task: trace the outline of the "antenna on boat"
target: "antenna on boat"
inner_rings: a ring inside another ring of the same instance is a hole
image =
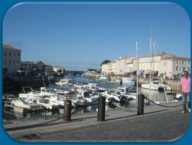
[[[152,63],[152,58],[153,60],[152,55],[153,41],[152,30],[152,26],[151,28],[150,41],[150,77],[149,75],[150,80],[149,80],[151,83],[151,75]],[[151,84],[150,86],[150,91],[151,89]]]
[[[152,35],[152,28],[151,28],[150,41],[150,77],[149,75],[150,79],[149,81],[150,85],[150,92],[151,90],[151,82],[152,80],[151,75],[152,61],[152,40],[153,42],[152,38],[153,40]]]
[[[136,40],[136,52],[137,66],[137,73],[136,78],[137,76],[137,80],[136,84],[137,83],[136,87],[137,91],[136,89],[137,92],[136,92],[138,96],[138,71],[139,67],[138,54],[138,42]]]
[[[42,76],[44,87],[46,87],[45,84],[44,77]]]

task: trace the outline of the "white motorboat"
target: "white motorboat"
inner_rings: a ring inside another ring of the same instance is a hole
[[[94,104],[98,103],[98,97],[99,97],[98,93],[94,92],[95,91],[91,91],[84,89],[80,89],[82,90],[77,90],[77,95],[76,96],[77,98],[81,98],[81,96],[83,100],[84,98],[88,104]]]
[[[58,95],[64,95],[65,97],[65,94],[73,93],[74,91],[74,86],[68,85],[63,86],[59,86],[54,84],[52,84],[48,86],[48,89],[52,90],[50,91],[57,94]]]
[[[135,79],[128,77],[123,77],[121,78],[122,84],[123,85],[134,86],[135,84]]]
[[[129,100],[136,100],[137,98],[136,88],[135,87],[131,87],[123,86],[122,87],[118,87],[115,91],[114,94],[123,95],[124,96]]]
[[[69,79],[68,78],[64,78],[62,79],[61,79],[57,82],[55,82],[56,85],[63,86],[68,85],[72,85],[69,81]]]
[[[50,96],[46,96],[43,98],[49,100],[50,104],[54,105],[55,106],[59,106],[60,108],[64,108],[64,100],[59,100],[57,96],[55,97]]]
[[[164,82],[162,82],[159,80],[155,80],[151,81],[151,82],[147,84],[143,84],[142,83],[141,88],[153,90],[160,91],[171,91],[172,89],[169,85]]]
[[[105,91],[106,89],[99,86],[97,85],[99,84],[93,83],[89,83],[87,84],[83,84],[83,88],[86,89],[93,91]]]
[[[3,98],[3,101],[10,101],[18,98],[19,97],[12,94],[4,94],[2,98]]]
[[[134,87],[120,86],[122,87],[118,87],[115,91],[115,93],[119,92],[120,93],[123,95],[129,94],[132,93],[136,93],[136,88]]]
[[[40,110],[44,109],[41,107],[41,105],[30,102],[26,102],[28,101],[22,99],[18,97],[18,98],[11,101],[11,105],[14,106],[21,108],[26,109],[30,111]]]
[[[122,85],[131,86],[135,86],[136,84],[136,80],[133,78],[128,77],[125,77],[121,78],[122,83],[121,81]]]
[[[180,93],[179,93],[175,94],[175,96],[173,98],[176,102],[179,101],[183,100],[182,99],[182,94]]]
[[[73,87],[74,85],[74,90],[78,90],[85,89],[85,86],[82,84],[74,84]]]
[[[49,99],[45,98],[40,98],[42,99],[36,99],[32,100],[33,102],[34,103],[39,104],[45,109],[50,110],[56,108],[58,108],[58,105],[55,105],[51,104]]]
[[[19,97],[23,99],[26,98],[24,99],[31,98],[41,98],[45,95],[40,94],[39,92],[32,89],[32,87],[25,86],[27,87],[22,87],[22,91],[23,92],[19,93]]]
[[[120,95],[114,94],[113,92],[105,91],[106,92],[102,92],[101,95],[105,97],[106,97],[106,103],[107,103],[111,102],[111,98],[112,99],[117,102],[120,102]]]
[[[119,78],[113,78],[108,82],[113,83],[121,84],[119,83],[121,83],[121,79]]]
[[[40,87],[40,91],[39,94],[43,96],[51,96],[56,97],[57,95],[58,94],[54,92],[50,89],[46,87]]]
[[[107,81],[108,79],[108,77],[104,75],[100,75],[99,78],[99,80]]]
[[[88,103],[82,96],[80,97],[80,96],[75,99],[71,99],[72,103],[74,107],[85,106],[89,105],[88,104]]]

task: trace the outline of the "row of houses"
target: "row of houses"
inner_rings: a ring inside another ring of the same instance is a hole
[[[49,75],[54,73],[54,72],[62,74],[64,73],[65,69],[61,67],[57,66],[53,66],[45,63],[41,61],[21,61],[21,50],[13,47],[9,45],[3,45],[2,63],[3,67],[3,75],[9,75],[14,74],[20,72],[22,72],[26,74],[37,73],[42,73],[46,75]]]
[[[101,72],[104,74],[124,75],[125,74],[137,71],[137,70],[145,75],[148,75],[150,72],[153,76],[155,74],[158,76],[166,77],[171,78],[175,75],[177,75],[183,73],[183,71],[189,71],[190,73],[190,58],[175,56],[177,55],[170,54],[163,52],[162,53],[156,54],[152,56],[147,56],[141,57],[137,59],[133,57],[129,57],[123,56],[125,57],[119,57],[116,61],[103,64],[102,64],[101,68]]]
[[[101,73],[106,74],[122,75],[128,73],[139,70],[139,72],[143,72],[144,76],[152,72],[153,74],[157,73],[155,74],[159,76],[173,77],[173,76],[181,73],[186,70],[190,72],[190,58],[175,56],[177,55],[170,54],[163,52],[162,53],[156,54],[152,56],[147,56],[141,57],[137,59],[133,57],[128,57],[124,56],[119,58],[113,62],[106,63],[101,65]],[[46,64],[41,61],[21,61],[21,50],[13,47],[9,45],[3,45],[3,52],[2,56],[3,66],[3,74],[6,75],[12,74],[18,72],[18,70],[27,73],[36,71],[42,72],[46,75],[48,75],[55,72],[60,73],[64,73],[64,68],[58,66],[54,66],[47,64]]]

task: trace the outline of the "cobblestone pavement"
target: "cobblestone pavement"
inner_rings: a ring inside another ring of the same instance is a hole
[[[190,122],[190,113],[181,114],[181,110],[177,109],[172,111],[160,113],[156,113],[151,115],[140,115],[140,117],[136,117],[128,118],[120,120],[112,121],[104,121],[100,123],[95,124],[78,128],[75,128],[67,130],[52,132],[47,133],[43,134],[39,133],[29,135],[25,135],[15,139],[23,142],[168,142],[177,140],[185,134],[189,128]]]

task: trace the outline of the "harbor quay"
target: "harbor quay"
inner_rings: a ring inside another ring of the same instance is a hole
[[[144,106],[144,114],[138,115],[138,107],[122,108],[105,110],[105,117],[103,121],[98,121],[98,112],[91,112],[84,114],[72,114],[71,119],[67,121],[62,117],[59,118],[52,121],[50,120],[43,120],[39,119],[35,120],[11,121],[4,120],[4,127],[5,131],[9,137],[17,141],[24,142],[90,142],[132,142],[153,142],[174,143],[178,141],[185,141],[186,136],[188,136],[191,130],[190,125],[190,113],[181,113],[182,109],[181,102],[172,102],[161,105],[156,105],[156,104]]]

